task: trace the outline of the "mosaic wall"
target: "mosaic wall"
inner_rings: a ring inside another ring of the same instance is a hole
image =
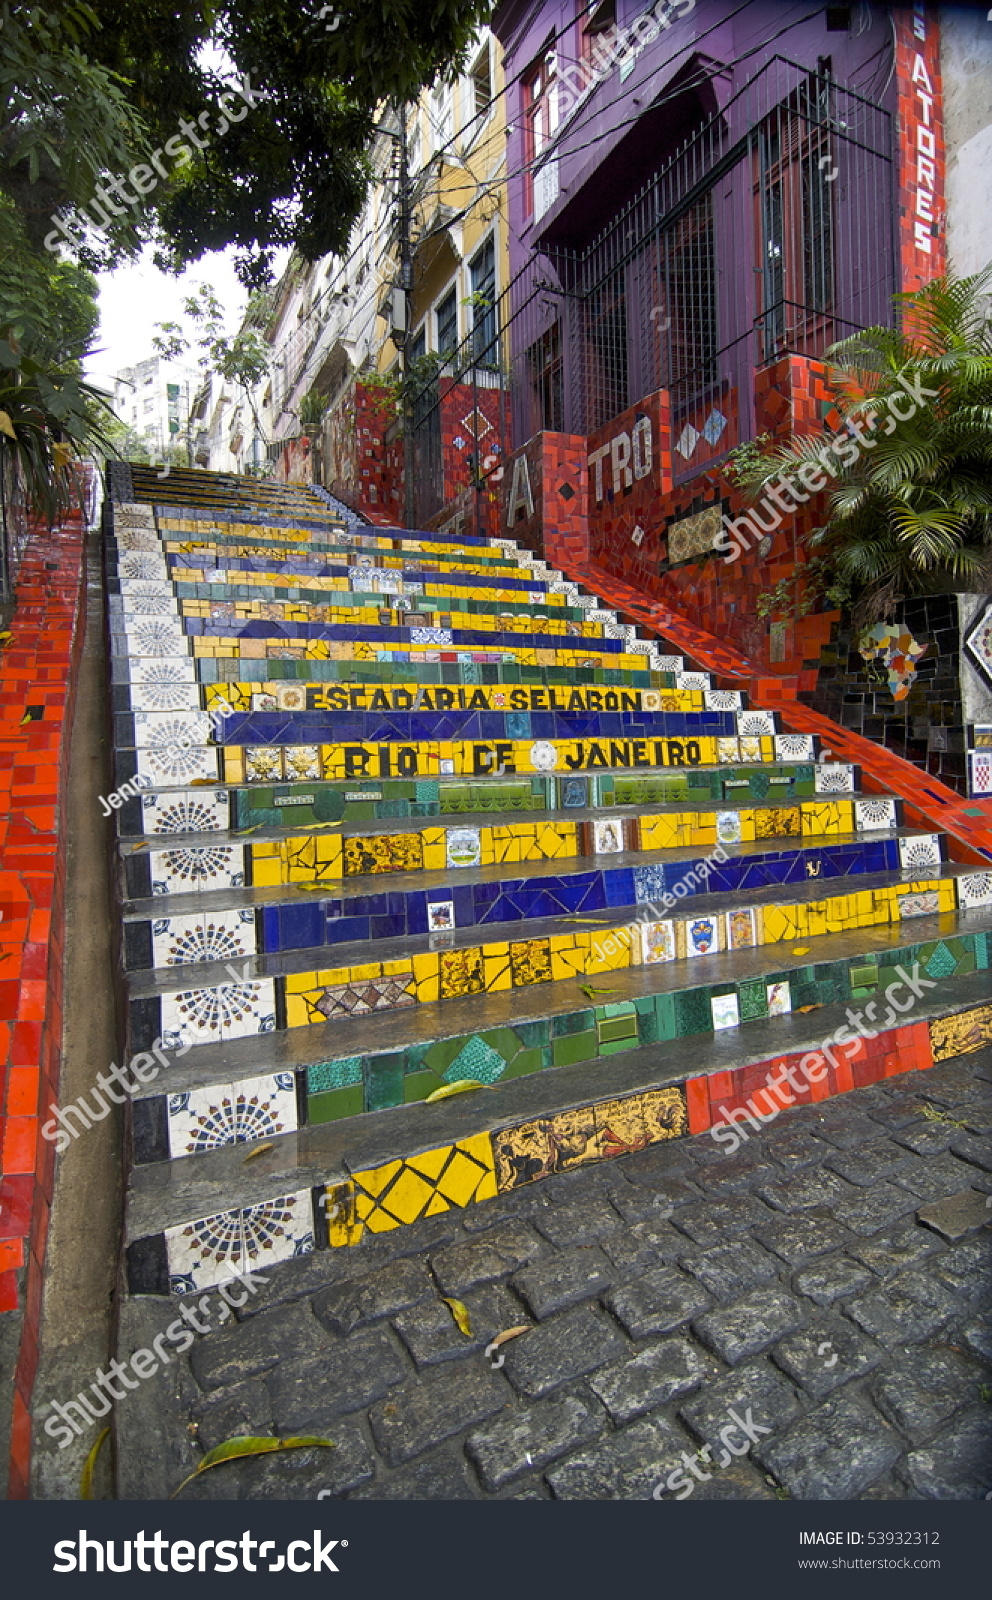
[[[847,628],[821,651],[818,684],[811,703],[828,718],[891,750],[962,794],[967,794],[966,732],[961,689],[961,638],[958,623],[957,596],[926,597],[901,604],[894,615],[898,628],[908,634],[922,654],[906,660],[906,670],[888,671],[884,652],[866,660],[860,637]]]

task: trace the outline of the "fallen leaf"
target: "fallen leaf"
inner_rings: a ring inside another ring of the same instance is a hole
[[[802,1013],[807,1013],[820,1008],[820,1003],[812,1003],[804,1005],[797,1008],[798,1011]]]
[[[150,841],[142,840],[132,846],[130,853],[138,853],[150,849]]]
[[[256,1146],[244,1159],[243,1165],[254,1159],[258,1156],[274,1148],[274,1141],[269,1141]]]
[[[207,786],[213,786],[217,780],[201,777],[190,780],[190,786],[196,787]]]
[[[801,956],[809,953],[811,947],[799,946],[801,947],[794,947],[791,953],[794,955]]]
[[[92,1500],[92,1481],[97,1459],[103,1444],[109,1435],[110,1430],[108,1426],[101,1431],[86,1458],[82,1469],[80,1483],[80,1500]]]
[[[303,882],[291,880],[289,885],[293,888],[305,892],[327,892],[331,886],[326,883],[320,882]]]
[[[480,1089],[486,1085],[476,1080],[467,1079],[456,1081],[450,1084],[443,1085],[426,1097],[423,1103],[427,1104],[436,1102],[463,1093]]]
[[[193,1473],[186,1477],[169,1498],[174,1500],[186,1485],[211,1468],[227,1461],[293,1449],[317,1447],[336,1448],[335,1442],[320,1437],[302,1436],[283,1439],[265,1436],[236,1436],[220,1444],[205,1455]]]
[[[598,995],[615,993],[617,991],[612,988],[598,988],[594,986],[586,984],[580,985],[581,990],[587,997],[592,998]]]
[[[531,1325],[517,1325],[498,1333],[491,1342],[488,1349],[498,1348],[503,1344],[531,1330]]]
[[[254,833],[263,825],[257,824],[251,827],[239,830],[235,830],[235,836],[238,837],[245,836]]]
[[[449,1308],[456,1324],[460,1332],[467,1337],[472,1337],[472,1331],[468,1309],[461,1300],[447,1297],[441,1297]]]

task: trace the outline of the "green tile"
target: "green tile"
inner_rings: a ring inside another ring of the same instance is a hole
[[[539,1019],[534,1021],[516,1024],[515,1032],[524,1048],[540,1047],[548,1043],[550,1036],[550,1026],[549,1019]]]
[[[470,1079],[489,1085],[496,1083],[504,1075],[507,1063],[504,1057],[480,1036],[473,1036],[467,1040],[444,1073],[445,1082],[452,1083]]]
[[[860,963],[849,966],[849,975],[853,993],[861,991],[871,993],[879,984],[878,968],[875,964]]]
[[[308,1065],[307,1070],[307,1086],[308,1094],[313,1095],[361,1083],[363,1078],[362,1057],[356,1057]]]
[[[591,1008],[551,1018],[551,1036],[552,1040],[589,1030],[595,1025],[595,1013]]]
[[[712,1030],[712,1018],[710,1008],[710,991],[709,986],[697,989],[681,991],[674,996],[677,1037],[684,1037]]]
[[[428,1095],[441,1086],[441,1080],[433,1073],[429,1071],[416,1071],[405,1075],[403,1082],[403,1097],[404,1103],[418,1102],[424,1100]]]
[[[599,1053],[603,1057],[632,1050],[638,1048],[639,1040],[634,1036],[611,1041],[605,1041],[601,1043]]]
[[[619,1018],[607,1019],[599,1023],[597,1028],[599,1039],[605,1043],[610,1041],[636,1039],[637,1035],[637,1023],[636,1016],[631,1015]]]
[[[308,1124],[321,1124],[360,1114],[364,1111],[364,1086],[359,1083],[350,1086],[308,1096],[307,1103]]]
[[[401,1053],[371,1057],[367,1064],[368,1087],[368,1110],[378,1110],[402,1104],[404,1099],[403,1088],[403,1057]]]
[[[544,1051],[540,1048],[534,1048],[520,1051],[509,1064],[501,1081],[541,1071],[544,1067]]]
[[[659,1041],[672,1041],[678,1036],[676,1019],[674,997],[671,993],[656,995],[655,1004],[657,1037]]]
[[[594,1031],[569,1035],[555,1039],[552,1046],[552,1056],[554,1067],[563,1066],[576,1062],[595,1059],[599,1053],[599,1043],[596,1033]]]
[[[767,1014],[767,1001],[766,986],[763,979],[741,983],[738,988],[739,1009],[741,1022],[764,1018]]]

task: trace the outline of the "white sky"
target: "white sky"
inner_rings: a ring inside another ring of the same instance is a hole
[[[151,251],[146,251],[140,260],[99,276],[100,327],[94,339],[94,351],[86,363],[87,374],[98,386],[107,387],[114,373],[154,354],[152,340],[158,322],[177,321],[191,332],[192,327],[182,315],[182,302],[202,282],[210,283],[226,312],[226,332],[231,335],[240,324],[248,294],[235,277],[232,252],[207,253],[178,279],[161,273],[151,263]],[[195,354],[188,358],[192,366]]]

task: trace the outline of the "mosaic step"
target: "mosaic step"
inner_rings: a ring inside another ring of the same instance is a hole
[[[550,857],[526,863],[524,873],[509,874],[507,861],[451,868],[445,843],[438,842],[436,865],[424,860],[418,834],[366,836],[357,841],[352,859],[361,870],[378,846],[383,864],[394,863],[394,882],[379,887],[374,870],[324,881],[317,862],[309,883],[239,885],[217,890],[208,900],[176,891],[165,902],[158,895],[125,909],[125,960],[131,970],[221,959],[209,953],[215,942],[236,957],[328,945],[363,944],[427,935],[468,935],[472,930],[496,928],[512,937],[528,937],[526,924],[556,916],[565,919],[631,908],[631,914],[656,917],[682,899],[687,906],[723,895],[743,897],[764,889],[940,868],[940,836],[878,833],[847,838],[831,837],[782,851],[774,837],[724,847],[705,856],[684,847],[636,852],[603,851],[598,865],[568,867]],[[332,862],[342,841],[326,838],[317,845]],[[610,844],[625,845],[622,823],[615,823]],[[590,824],[593,836],[610,822]]]
[[[367,1238],[570,1169],[703,1131],[774,1075],[807,1064],[818,1100],[902,1072],[919,1073],[924,1095],[926,1067],[981,1048],[992,1039],[992,1007],[986,1003],[987,973],[948,980],[940,1002],[925,998],[906,1019],[868,1039],[851,1061],[822,1045],[846,1024],[844,1004],[827,1005],[813,1017],[794,1014],[683,1046],[678,1076],[663,1068],[645,1082],[644,1052],[630,1054],[627,1073],[611,1062],[611,1092],[604,1093],[601,1065],[576,1064],[553,1075],[532,1076],[438,1106],[426,1126],[422,1107],[411,1106],[347,1123],[352,1137],[345,1143],[342,1124],[309,1127],[265,1141],[269,1148],[248,1166],[238,1144],[132,1169],[125,1237],[128,1285],[133,1294],[176,1295],[202,1290],[246,1271],[266,1270],[318,1248],[360,1247]]]
[[[666,772],[598,771],[587,774],[512,776],[494,774],[484,779],[385,780],[359,786],[336,783],[178,787],[148,784],[119,793],[115,807],[121,836],[181,834],[184,842],[195,843],[195,836],[230,829],[243,832],[263,827],[302,827],[343,821],[518,811],[553,811],[666,803],[794,801],[820,794],[857,795],[857,769],[785,762],[781,765],[670,769]],[[210,836],[201,842],[212,848],[215,842]]]
[[[281,707],[243,711],[236,709],[224,717],[218,742],[225,752],[241,747],[355,743],[363,745],[524,740],[549,740],[556,744],[571,744],[582,740],[639,742],[735,737],[755,723],[754,713],[725,711],[529,711],[492,709],[426,708],[424,690],[419,709],[296,709]],[[212,742],[209,712],[134,711],[115,718],[116,747],[153,748],[182,737],[206,746]],[[775,713],[766,713],[766,733],[775,730]],[[780,735],[787,740],[802,736]]]
[[[887,881],[879,875],[859,880],[858,887],[825,894],[819,885],[749,891],[746,904],[727,905],[727,898],[703,896],[688,918],[665,916],[643,922],[632,905],[601,919],[578,919],[570,926],[561,913],[520,925],[491,924],[484,940],[472,929],[383,941],[371,952],[367,941],[260,955],[251,954],[255,926],[236,911],[229,919],[193,919],[193,927],[162,931],[162,957],[158,968],[132,972],[128,979],[128,1050],[145,1050],[158,1038],[169,1048],[320,1025],[329,1020],[548,983],[593,979],[633,966],[696,959],[715,951],[814,939],[826,933],[875,926],[956,909],[956,877],[949,868],[940,876]],[[185,953],[213,959],[169,964],[168,957]]]
[[[755,951],[737,961],[732,951],[709,959],[703,983],[676,969],[625,974],[621,998],[591,1006],[566,992],[515,1003],[489,1004],[482,1020],[463,1002],[464,1020],[451,1015],[455,1007],[436,1007],[428,1031],[405,1018],[408,1043],[397,1042],[398,1016],[386,1039],[353,1017],[342,1040],[331,1027],[322,1032],[327,1058],[300,1066],[287,1039],[281,1035],[256,1062],[259,1051],[243,1040],[237,1050],[200,1045],[169,1061],[163,1077],[139,1091],[134,1102],[134,1158],[138,1163],[183,1158],[232,1142],[245,1143],[314,1125],[423,1101],[448,1085],[472,1080],[489,1087],[536,1073],[609,1058],[612,1069],[646,1066],[655,1078],[662,1060],[678,1072],[678,1041],[842,1002],[859,1002],[863,1024],[878,1031],[901,1016],[883,997],[892,981],[915,972],[934,984],[989,968],[992,942],[992,908],[966,919],[974,930],[946,938],[921,938],[919,927],[890,926],[883,946],[875,935],[870,945],[856,931],[824,938],[813,966],[791,952],[778,953],[772,967]],[[653,1055],[635,1063],[626,1058],[654,1046]],[[927,929],[942,919],[927,919]]]
[[[236,662],[181,656],[167,660],[114,658],[111,697],[115,712],[146,710],[207,710],[228,704],[240,709],[252,708],[254,695],[270,696],[277,707],[288,701],[287,709],[335,707],[343,692],[348,709],[407,709],[423,694],[422,705],[449,710],[444,692],[459,696],[467,709],[698,710],[709,704],[701,692],[675,688],[675,674],[617,670],[592,667],[571,669],[506,662],[460,663],[418,662],[405,667],[399,684],[392,662],[238,658]],[[517,696],[517,702],[499,704],[499,696]],[[380,688],[386,695],[386,708],[375,699]],[[484,692],[485,705],[473,698],[477,691]],[[711,709],[735,709],[718,702]],[[619,704],[607,703],[607,697],[615,695]],[[410,694],[410,704],[404,707],[403,694]]]
[[[896,797],[861,793],[857,768],[821,759],[819,744],[715,681],[512,541],[365,526],[313,488],[254,495],[251,482],[187,472],[164,487],[140,472],[110,518],[107,558],[118,797],[128,1054],[158,1051],[150,1079],[131,1105],[130,1283],[142,1292],[183,1292],[244,1266],[343,1244],[588,1160],[696,1131],[777,1051],[808,1051],[848,1014],[883,1007],[847,1062],[830,1060],[826,1094],[913,1057],[970,1048],[986,1028],[992,876],[947,860],[943,836],[906,827]],[[478,1092],[424,1103],[462,1078]],[[904,980],[910,974],[910,1000],[888,1001]]]
[[[418,817],[369,822],[353,833],[342,820],[339,832],[325,829],[297,834],[281,828],[258,826],[248,844],[229,832],[198,847],[191,838],[176,849],[155,848],[150,836],[141,851],[130,845],[123,857],[126,897],[131,899],[227,889],[244,885],[265,886],[422,869],[467,868],[633,851],[730,844],[785,837],[816,839],[900,827],[900,803],[864,797],[784,806],[776,801],[706,810],[687,810],[678,803],[637,808],[632,815],[603,816],[598,806],[533,812],[527,821],[507,822],[500,816],[478,815],[471,826],[426,827]]]
[[[199,743],[202,725],[191,712],[160,731],[154,744],[117,750],[114,781],[118,786],[138,776],[152,784],[220,783],[226,785],[294,781],[379,781],[392,778],[488,777],[493,776],[631,770],[674,769],[730,763],[767,765],[797,759],[808,762],[818,754],[814,735],[777,735],[759,738],[700,735],[687,738],[611,739],[497,739],[236,746]],[[818,793],[849,792],[834,773],[835,784],[821,783]]]

